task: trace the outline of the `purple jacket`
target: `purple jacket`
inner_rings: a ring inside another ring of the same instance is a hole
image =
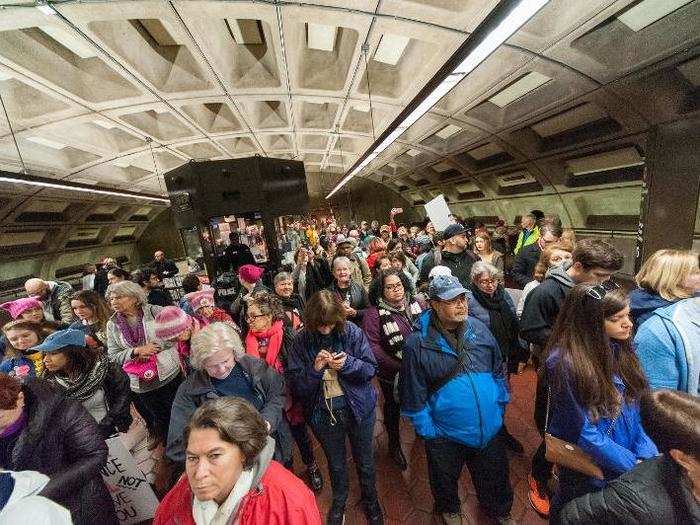
[[[371,306],[365,310],[362,326],[369,342],[370,347],[378,363],[379,367],[378,376],[383,380],[393,381],[401,366],[401,360],[395,357],[386,351],[386,338],[382,333],[382,328],[379,317],[379,312],[377,306]],[[392,318],[396,323],[405,341],[412,332],[412,327],[408,320],[405,316],[392,312],[391,314]]]
[[[353,322],[346,322],[344,330],[339,336],[339,349],[347,353],[347,360],[338,373],[339,382],[355,418],[360,421],[368,417],[374,410],[377,398],[377,393],[370,380],[377,374],[377,363],[364,333]],[[322,394],[321,379],[324,371],[318,372],[314,369],[314,361],[320,349],[317,336],[304,328],[296,336],[288,357],[286,374],[294,396],[301,400],[307,415],[316,407]]]

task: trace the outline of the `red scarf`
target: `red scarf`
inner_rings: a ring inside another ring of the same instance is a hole
[[[279,320],[273,323],[270,329],[260,332],[256,332],[249,330],[246,336],[246,353],[260,359],[259,344],[259,339],[268,339],[268,343],[265,358],[267,364],[282,374],[283,370],[279,355],[282,347],[283,337],[283,321]]]

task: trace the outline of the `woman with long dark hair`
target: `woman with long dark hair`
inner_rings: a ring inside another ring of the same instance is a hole
[[[579,284],[571,290],[559,314],[547,347],[545,370],[548,387],[548,415],[545,432],[581,448],[603,472],[605,480],[600,480],[559,465],[559,488],[553,499],[550,515],[555,521],[561,506],[574,498],[604,487],[608,481],[633,468],[637,462],[654,456],[658,453],[656,447],[644,431],[640,423],[639,399],[647,388],[647,382],[631,343],[632,329],[628,296],[625,292],[606,283],[601,285]]]
[[[95,420],[102,438],[107,439],[117,431],[126,432],[132,421],[130,410],[131,395],[128,377],[118,365],[109,361],[105,353],[98,349],[89,348],[86,344],[86,337],[82,330],[68,329],[52,333],[35,349],[42,352],[44,368],[42,378],[53,384],[68,398],[78,400]]]
[[[92,290],[84,290],[76,293],[71,297],[71,307],[78,320],[72,323],[68,328],[81,330],[85,333],[88,346],[95,348],[102,347],[106,347],[107,341],[106,329],[107,323],[113,313],[105,299],[96,292]]]

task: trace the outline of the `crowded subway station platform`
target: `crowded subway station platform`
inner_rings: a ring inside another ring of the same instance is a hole
[[[0,0],[0,525],[390,525],[687,525],[700,519],[700,0]]]

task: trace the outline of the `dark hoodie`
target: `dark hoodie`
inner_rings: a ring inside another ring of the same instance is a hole
[[[636,288],[629,294],[631,315],[636,329],[653,314],[655,310],[672,304],[672,302],[665,299],[655,293],[646,290],[642,288]]]
[[[564,268],[559,266],[550,269],[544,281],[527,296],[520,322],[520,334],[523,339],[542,348],[546,345],[556,318],[567,295],[575,283]]]

